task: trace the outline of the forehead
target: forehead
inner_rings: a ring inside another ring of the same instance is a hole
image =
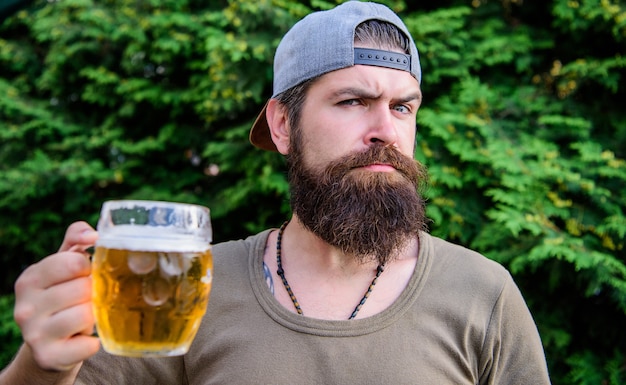
[[[406,71],[375,66],[365,65],[356,65],[351,67],[341,69],[330,72],[319,77],[316,81],[312,83],[310,90],[319,93],[324,93],[330,95],[339,91],[352,89],[366,91],[382,96],[387,95],[391,97],[405,98],[413,94],[417,99],[421,100],[421,91],[419,83],[410,73]]]

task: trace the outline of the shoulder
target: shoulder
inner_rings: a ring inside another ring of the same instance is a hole
[[[423,251],[431,261],[430,276],[452,288],[456,287],[459,290],[469,290],[475,294],[481,294],[498,297],[501,291],[508,285],[514,284],[510,273],[500,264],[475,251],[428,234],[422,234],[421,239],[424,250]]]
[[[214,278],[220,280],[231,280],[242,275],[246,276],[252,262],[256,259],[262,259],[263,254],[266,246],[267,238],[271,230],[266,230],[257,234],[241,239],[217,243],[212,246],[211,250],[213,258]]]
[[[421,238],[425,247],[429,248],[435,263],[442,264],[449,267],[457,266],[458,267],[467,267],[470,271],[490,272],[499,275],[503,274],[508,276],[508,273],[504,267],[495,261],[478,252],[465,247],[428,234],[422,234]]]
[[[233,254],[239,255],[242,254],[248,255],[251,251],[254,253],[260,251],[262,252],[265,248],[266,242],[271,229],[268,229],[254,235],[249,236],[244,239],[232,240],[218,243],[212,246],[212,253],[215,259],[228,258],[232,258]]]
[[[509,271],[498,263],[473,250],[454,244],[430,235],[422,237],[431,263],[423,293],[423,298],[433,309],[446,315],[448,321],[460,328],[465,327],[454,322],[459,321],[473,324],[477,330],[483,330],[486,334],[488,330],[497,331],[509,324],[520,330],[533,330],[534,324],[521,293]],[[482,340],[482,333],[477,340]]]

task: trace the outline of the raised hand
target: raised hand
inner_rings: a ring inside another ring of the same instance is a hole
[[[99,340],[93,335],[94,323],[91,300],[91,284],[89,255],[85,250],[93,245],[97,238],[97,234],[91,226],[84,222],[76,222],[69,226],[59,251],[30,266],[20,275],[15,285],[16,302],[14,316],[21,329],[25,344],[20,351],[14,364],[34,361],[37,367],[45,371],[61,372],[73,370],[85,359],[96,353],[99,348]]]

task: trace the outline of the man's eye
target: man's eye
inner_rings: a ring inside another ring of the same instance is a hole
[[[341,105],[345,105],[348,106],[357,105],[359,104],[359,100],[355,99],[346,99],[348,100],[344,100],[338,103]]]
[[[393,106],[393,109],[399,112],[404,113],[410,113],[410,108],[405,105],[400,105],[402,104]]]

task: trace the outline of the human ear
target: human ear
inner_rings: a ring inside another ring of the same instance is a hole
[[[272,139],[279,153],[286,155],[289,149],[289,142],[290,128],[288,120],[286,107],[276,99],[270,99],[266,109],[266,117]]]

